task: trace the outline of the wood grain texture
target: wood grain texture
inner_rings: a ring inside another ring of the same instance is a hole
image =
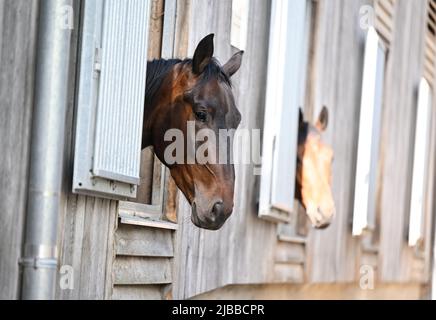
[[[312,87],[309,91],[313,96],[310,100],[313,104],[312,121],[317,117],[323,105],[329,109],[329,124],[323,138],[333,149],[335,153],[335,159],[333,163],[333,184],[332,188],[336,209],[336,214],[332,223],[326,230],[318,230],[310,229],[307,247],[307,269],[309,282],[335,282],[354,281],[359,250],[359,241],[351,236],[351,222],[353,205],[358,132],[358,122],[360,110],[360,99],[365,31],[360,28],[359,23],[360,18],[359,13],[360,7],[371,3],[367,1],[351,1],[334,0],[318,2],[317,27],[312,64]]]
[[[77,57],[77,48],[79,41],[80,2],[74,2],[74,27],[71,40],[70,67],[70,84],[68,94],[68,101],[67,118],[65,134],[64,163],[61,204],[58,233],[59,266],[68,265],[73,267],[74,285],[74,290],[62,290],[56,285],[56,299],[106,299],[112,295],[112,263],[114,255],[114,235],[117,224],[118,206],[117,201],[81,195],[72,194],[73,161],[75,100],[75,81],[78,62]],[[58,273],[58,284],[62,275]]]
[[[234,212],[222,229],[213,232],[199,229],[193,226],[190,220],[190,207],[181,195],[179,199],[178,217],[180,226],[176,238],[176,253],[174,291],[174,298],[185,298],[230,283],[258,283],[272,281],[273,275],[274,248],[276,241],[276,224],[260,220],[257,216],[257,207],[258,177],[253,175],[253,165],[236,165],[235,204]],[[270,9],[268,1],[256,0],[250,2],[247,45],[241,68],[232,80],[238,107],[242,114],[241,128],[262,128],[265,96],[266,68]],[[191,11],[188,55],[192,55],[196,45],[200,39],[211,32],[215,32],[215,54],[221,63],[225,63],[237,49],[230,47],[231,1],[212,1],[192,0]]]
[[[411,279],[412,271],[411,266],[414,259],[413,250],[407,246],[407,236],[410,200],[413,158],[413,139],[415,130],[417,86],[422,75],[424,39],[425,31],[425,0],[412,3],[406,0],[398,0],[395,18],[393,37],[387,66],[385,84],[386,89],[382,125],[383,167],[380,206],[381,212],[380,249],[380,278],[384,281],[392,282],[397,281],[403,282]]]
[[[36,51],[36,31],[38,6],[36,1],[31,2],[24,0],[1,0],[0,5],[0,147],[1,152],[0,161],[0,299],[14,299],[19,297],[19,268],[18,261],[20,257],[25,218],[30,145],[31,141],[30,132],[32,118],[34,75]]]
[[[115,261],[113,269],[114,275],[114,284],[131,285],[156,284],[163,284],[172,283],[171,259],[167,258],[133,257],[124,257],[118,256]]]
[[[300,264],[275,263],[274,268],[274,277],[273,282],[284,283],[304,283],[304,266]]]
[[[304,244],[299,244],[279,241],[275,250],[275,263],[288,263],[303,264],[305,261],[305,248]]]
[[[116,254],[113,258],[113,277],[111,283],[114,285],[112,294],[108,299],[130,299],[136,297],[139,299],[166,299],[168,295],[171,296],[171,288],[173,270],[174,242],[174,230],[146,227],[138,225],[127,225],[123,224],[121,219],[115,232],[115,246]]]
[[[60,265],[69,265],[73,267],[74,273],[74,290],[62,290],[57,287],[57,299],[104,299],[111,295],[112,285],[112,267],[114,244],[114,240],[113,235],[115,231],[117,215],[117,202],[109,200],[79,195],[69,195],[68,198],[63,223],[63,234],[60,239],[61,243],[60,248]]]
[[[433,97],[431,110],[432,121],[431,126],[431,130],[429,160],[429,171],[428,175],[429,177],[427,186],[426,203],[424,241],[423,245],[424,247],[425,270],[422,281],[427,281],[431,280],[433,263],[432,264],[434,243],[436,238],[435,233],[436,227],[435,223],[436,221],[435,217],[436,207],[436,97],[436,78],[435,76],[432,86],[433,91],[432,95]],[[436,70],[436,64],[435,66],[435,72]]]
[[[172,231],[159,229],[155,228],[139,227],[120,224],[115,234],[116,254],[124,256],[147,256],[151,257],[155,256],[168,257],[174,256],[172,238]]]
[[[435,238],[435,234],[436,190],[436,34],[431,34],[430,28],[427,28],[427,34],[425,38],[424,57],[424,76],[426,76],[432,90],[431,123],[430,144],[430,148],[428,156],[428,179],[426,187],[425,205],[423,253],[424,265],[424,271],[421,278],[421,282],[425,282],[431,280],[431,273],[433,253],[432,252],[433,248],[432,244]],[[427,11],[429,21],[431,16],[436,10],[436,3],[433,1],[429,1]],[[432,25],[436,25],[436,21],[433,18]]]
[[[112,299],[115,300],[163,300],[163,285],[139,285],[132,287],[133,286],[116,285],[114,287]]]
[[[199,229],[190,222],[191,208],[182,195],[178,193],[177,216],[179,227],[174,240],[174,231],[119,223],[118,202],[71,194],[71,188],[74,130],[74,84],[77,56],[72,51],[68,115],[66,125],[63,188],[58,237],[59,265],[71,265],[74,270],[74,290],[56,290],[56,299],[138,299],[187,298],[228,284],[297,283],[314,283],[325,282],[348,283],[357,281],[361,264],[375,266],[378,281],[420,283],[428,279],[430,273],[431,247],[434,240],[435,182],[436,162],[436,97],[433,102],[433,124],[430,163],[432,179],[428,180],[426,208],[426,233],[423,256],[418,256],[406,243],[416,102],[416,87],[424,69],[425,0],[397,0],[386,72],[386,89],[383,110],[381,173],[379,179],[379,226],[375,239],[378,246],[374,251],[361,250],[361,240],[350,236],[353,203],[360,97],[365,33],[359,26],[359,9],[366,4],[373,4],[373,0],[317,0],[316,27],[313,33],[314,46],[311,51],[306,114],[313,120],[324,104],[330,109],[330,123],[324,139],[335,149],[333,191],[337,212],[334,222],[327,230],[320,231],[309,228],[307,240],[278,238],[276,224],[260,220],[257,216],[259,177],[253,175],[253,165],[236,165],[235,208],[232,216],[221,230],[213,232]],[[0,299],[17,298],[19,286],[18,260],[20,256],[27,188],[27,177],[33,92],[37,3],[24,0],[2,0],[0,4],[0,139],[1,160],[0,174]],[[199,40],[209,33],[215,32],[215,54],[223,64],[237,49],[230,46],[231,0],[166,0],[176,14],[170,44],[155,49],[153,55],[163,49],[167,55],[182,57],[191,56]],[[242,114],[241,128],[262,128],[263,122],[270,7],[269,1],[251,0],[250,5],[248,42],[241,69],[232,80],[238,107]],[[143,181],[146,186],[141,201],[152,202],[152,175]],[[76,6],[75,18],[72,50],[77,50],[79,11]],[[143,171],[153,171],[153,160],[143,166]],[[174,197],[172,193],[171,219],[175,220]],[[156,16],[155,25],[161,25],[160,18]],[[156,1],[156,8],[162,8],[162,2]],[[435,98],[436,83],[432,83]]]

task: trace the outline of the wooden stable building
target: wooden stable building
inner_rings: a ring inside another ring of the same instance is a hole
[[[185,299],[189,298],[344,299],[430,299],[434,260],[436,153],[436,0],[304,0],[292,1],[270,0],[127,0],[49,0],[67,4],[64,18],[73,24],[63,32],[68,33],[66,105],[62,136],[61,190],[56,233],[56,266],[55,299]],[[235,207],[233,214],[219,231],[198,229],[190,220],[191,208],[170,177],[169,172],[148,149],[139,152],[143,99],[146,59],[191,57],[198,42],[209,33],[215,33],[215,56],[223,63],[239,50],[245,50],[242,66],[233,80],[233,88],[242,119],[240,129],[262,129],[262,164],[236,164]],[[26,265],[29,200],[32,189],[32,153],[38,118],[34,107],[38,94],[38,49],[41,45],[41,1],[1,0],[0,8],[0,151],[0,299],[26,298],[23,271]],[[294,188],[298,109],[303,107],[306,118],[314,120],[324,105],[329,109],[329,124],[323,138],[334,149],[333,186],[336,214],[331,225],[325,231],[311,228],[301,205],[293,200]],[[64,266],[71,267],[73,277],[67,289],[60,284],[66,274]],[[277,209],[279,204],[287,204],[287,209]]]

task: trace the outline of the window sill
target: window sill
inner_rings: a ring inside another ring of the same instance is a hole
[[[118,214],[121,223],[126,224],[148,227],[155,228],[173,230],[177,230],[178,226],[177,224],[167,221],[161,219],[162,215],[160,206],[145,205],[143,204],[130,202],[120,201],[119,206],[119,210]]]

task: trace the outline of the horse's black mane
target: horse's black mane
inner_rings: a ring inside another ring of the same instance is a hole
[[[145,93],[146,101],[154,96],[160,87],[164,78],[174,65],[183,61],[179,59],[172,59],[168,60],[162,59],[150,61],[147,62],[146,89]]]
[[[298,145],[304,144],[304,143],[306,140],[310,130],[310,126],[308,122],[304,122],[299,124],[298,137]]]
[[[146,86],[146,99],[149,99],[153,97],[159,89],[162,82],[166,76],[173,66],[179,63],[188,64],[192,64],[192,59],[187,59],[183,60],[179,59],[157,59],[152,61],[148,61],[147,65]],[[231,82],[229,77],[223,70],[219,63],[216,59],[212,58],[209,64],[205,68],[201,76],[201,81],[207,81],[213,78],[218,79],[226,83],[231,87]]]
[[[202,74],[202,81],[207,81],[213,78],[218,79],[226,83],[230,86],[231,86],[231,81],[228,75],[225,73],[220,64],[215,58],[212,58],[209,64],[207,65]]]

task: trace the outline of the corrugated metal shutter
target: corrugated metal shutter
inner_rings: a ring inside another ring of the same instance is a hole
[[[84,9],[83,26],[78,89],[76,131],[75,159],[73,183],[73,191],[84,193],[98,194],[109,197],[132,198],[136,197],[136,186],[139,182],[140,158],[146,73],[149,14],[150,7],[149,1],[139,0],[96,0],[85,2]]]
[[[424,71],[424,76],[428,81],[431,85],[435,83],[436,79],[436,0],[428,0],[428,17],[427,30],[425,38],[425,48]]]
[[[134,184],[139,184],[140,154],[146,74],[147,54],[147,33],[148,19],[144,19],[144,15],[148,16],[148,1],[138,0],[121,1],[117,0],[105,0],[102,46],[101,51],[101,72],[96,124],[96,138],[93,171],[96,176]]]

